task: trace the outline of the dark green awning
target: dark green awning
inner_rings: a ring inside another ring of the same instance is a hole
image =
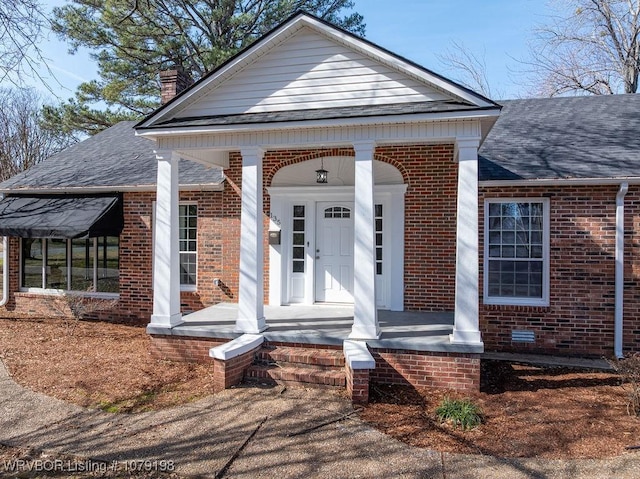
[[[95,196],[79,195],[49,195],[9,196],[0,201],[0,236],[8,236],[28,238],[65,238],[69,239],[108,236],[118,236],[122,231],[124,224],[122,201],[121,196],[116,194]]]

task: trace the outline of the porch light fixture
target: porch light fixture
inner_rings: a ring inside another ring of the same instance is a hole
[[[321,168],[317,170],[316,171],[316,182],[319,183],[327,183],[328,175],[328,171],[324,169],[323,160],[321,157]]]

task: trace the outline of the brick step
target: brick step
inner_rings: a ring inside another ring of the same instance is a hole
[[[301,368],[305,367],[334,368],[343,369],[345,364],[344,355],[343,350],[320,349],[280,346],[274,347],[264,347],[256,353],[256,362],[264,364],[271,364],[276,363],[284,367],[288,367]]]
[[[327,387],[344,388],[346,385],[346,377],[343,370],[328,370],[286,366],[254,364],[245,371],[245,380],[249,382],[257,382],[282,384],[305,387]]]

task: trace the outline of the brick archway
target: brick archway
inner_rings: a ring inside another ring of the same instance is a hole
[[[311,160],[338,156],[347,157],[355,157],[355,151],[351,148],[331,148],[301,152],[300,150],[284,151],[280,150],[267,152],[264,159],[264,185],[268,187],[272,186],[272,182],[275,175],[278,171],[285,167]],[[374,160],[388,164],[396,168],[402,176],[404,184],[410,185],[408,172],[400,162],[388,156],[374,152]]]

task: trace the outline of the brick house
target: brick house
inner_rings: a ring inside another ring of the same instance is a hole
[[[638,347],[636,271],[637,166],[640,148],[635,137],[639,111],[636,96],[510,101],[502,106],[388,51],[301,12],[190,87],[179,69],[161,75],[164,105],[135,126],[125,121],[1,184],[0,232],[7,236],[3,314],[42,314],[60,291],[71,290],[94,296],[118,297],[119,304],[109,317],[146,322],[156,356],[214,362],[219,387],[228,387],[247,373],[255,357],[279,349],[286,362],[340,363],[335,354],[346,357],[347,385],[356,400],[366,400],[368,380],[477,389],[482,351],[523,351],[575,355],[618,355]],[[300,373],[283,367],[280,379],[299,379]],[[257,368],[257,377],[276,373]]]

